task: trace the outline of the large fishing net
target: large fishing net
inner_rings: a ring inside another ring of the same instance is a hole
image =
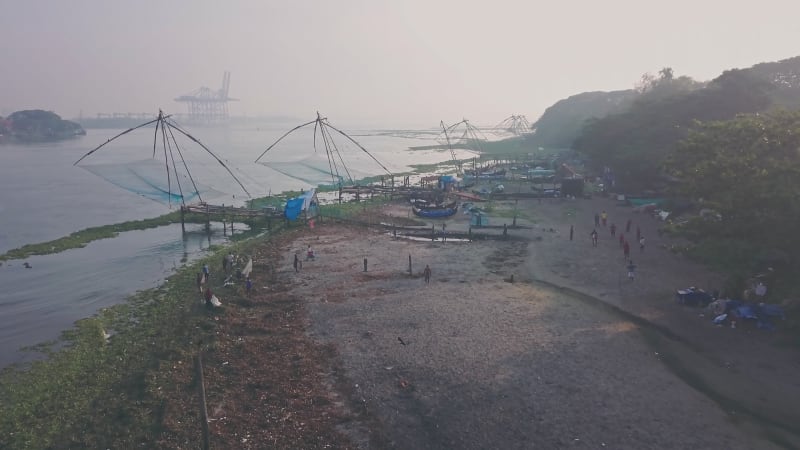
[[[352,137],[332,125],[318,114],[316,119],[289,130],[259,156],[255,161],[280,173],[314,186],[325,185],[336,187],[358,184],[370,176],[391,175],[389,169]]]
[[[86,170],[125,190],[164,204],[186,204],[200,201],[202,199],[210,200],[229,196],[228,192],[218,190],[197,180],[193,183],[187,172],[183,171],[176,173],[170,168],[170,178],[168,183],[164,162],[153,159],[142,160],[111,163],[89,164],[80,165]],[[201,180],[207,179],[207,177],[197,176]]]
[[[250,190],[255,189],[263,190],[254,177],[246,175],[228,160],[224,160],[166,116],[160,112],[156,119],[120,133],[81,157],[75,164],[121,188],[169,206],[228,199],[229,204],[236,203],[237,193],[240,201],[250,196]],[[149,137],[153,142],[151,156],[149,147],[125,145],[118,146],[117,151],[98,154],[88,161],[87,157],[94,154],[107,144],[128,133],[134,133]],[[155,125],[153,132],[143,128],[149,125]],[[149,157],[143,158],[143,153]]]

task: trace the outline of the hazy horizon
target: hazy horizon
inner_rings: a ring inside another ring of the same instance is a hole
[[[800,8],[796,2],[767,0],[749,8],[721,1],[691,2],[684,0],[647,6],[631,0],[538,6],[535,2],[420,1],[388,2],[345,0],[339,2],[189,1],[102,2],[98,0],[82,0],[74,2],[5,2],[0,22],[4,37],[4,61],[0,70],[0,114],[35,108],[51,110],[66,118],[116,112],[186,112],[186,106],[172,100],[204,86],[219,89],[224,71],[231,71],[230,96],[241,100],[230,104],[231,116],[285,116],[311,120],[317,110],[335,122],[391,127],[435,127],[441,120],[452,123],[468,117],[473,123],[493,125],[514,114],[525,114],[532,123],[555,101],[586,91],[608,91],[632,88],[643,74],[671,66],[676,76],[686,75],[704,82],[727,70],[796,56],[800,30],[793,21]]]

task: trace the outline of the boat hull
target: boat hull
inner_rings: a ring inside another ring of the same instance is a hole
[[[416,216],[428,218],[440,218],[449,217],[455,214],[458,210],[457,206],[441,208],[430,208],[422,209],[412,205],[412,211]]]

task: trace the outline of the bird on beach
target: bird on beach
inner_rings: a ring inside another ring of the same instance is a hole
[[[401,337],[399,337],[397,338],[400,343],[401,344],[405,346],[406,345],[408,344],[406,343],[405,343]]]

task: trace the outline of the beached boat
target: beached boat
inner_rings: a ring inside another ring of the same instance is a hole
[[[448,204],[440,206],[430,206],[421,208],[416,205],[412,205],[412,212],[419,217],[432,218],[438,218],[449,217],[453,215],[458,211],[458,207],[456,201]]]

